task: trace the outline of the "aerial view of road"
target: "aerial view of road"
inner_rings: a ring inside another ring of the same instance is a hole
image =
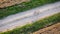
[[[28,10],[24,12],[19,13],[12,15],[9,16],[5,18],[0,20],[0,33],[2,30],[2,32],[13,29],[19,26],[23,26],[27,24],[29,24],[41,19],[49,16],[60,12],[60,2],[56,2],[56,3],[49,4],[42,6],[29,10]]]

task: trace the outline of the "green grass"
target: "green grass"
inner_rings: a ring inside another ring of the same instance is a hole
[[[60,13],[56,14],[55,14],[46,18],[42,19],[31,24],[28,24],[22,27],[16,28],[10,31],[2,33],[0,34],[29,34],[36,31],[45,27],[49,25],[50,25],[60,22]]]
[[[25,11],[39,6],[50,3],[54,3],[55,2],[60,1],[60,0],[32,0],[29,2],[24,2],[20,4],[8,7],[3,8],[1,9],[0,7],[0,19],[1,19],[9,15],[15,14],[16,13]]]

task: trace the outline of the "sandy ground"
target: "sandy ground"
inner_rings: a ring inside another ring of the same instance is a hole
[[[23,26],[27,24],[33,23],[34,21],[39,20],[45,17],[52,15],[56,13],[59,13],[60,11],[60,2],[56,2],[58,3],[49,4],[41,7],[38,7],[34,9],[29,10],[25,12],[20,13],[13,15],[9,16],[6,18],[2,20],[0,20],[0,32],[3,31],[11,30],[12,29],[18,26]]]
[[[60,34],[60,23],[59,23],[52,25],[52,26],[41,29],[33,33],[34,34]]]
[[[24,2],[30,1],[28,0],[0,0],[0,8],[2,8],[10,6],[17,4]]]

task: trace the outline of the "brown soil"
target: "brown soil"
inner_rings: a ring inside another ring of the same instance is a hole
[[[40,30],[33,33],[34,34],[60,34],[60,23],[56,23],[58,24],[55,24],[51,26]]]
[[[0,8],[2,8],[10,6],[17,4],[24,2],[30,1],[28,0],[0,0]]]

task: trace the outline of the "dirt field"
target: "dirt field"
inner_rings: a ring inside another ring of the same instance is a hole
[[[30,0],[0,0],[0,8],[1,8],[14,5],[17,4],[28,1]]]
[[[51,26],[40,30],[33,33],[34,34],[60,34],[60,23],[58,23],[56,24]]]

